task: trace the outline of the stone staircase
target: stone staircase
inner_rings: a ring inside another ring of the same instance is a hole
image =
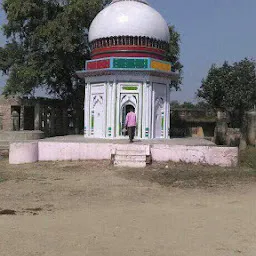
[[[150,145],[144,145],[128,144],[124,144],[126,145],[118,144],[120,145],[115,145],[115,147],[112,151],[112,161],[115,167],[121,167],[142,168],[146,167],[146,165],[151,163],[151,158]]]

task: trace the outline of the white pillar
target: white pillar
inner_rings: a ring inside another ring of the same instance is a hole
[[[151,140],[152,139],[154,138],[155,120],[155,110],[154,112],[155,104],[155,93],[153,83],[151,83],[151,105],[152,103],[151,108],[151,134],[150,132],[151,136]]]
[[[138,125],[137,124],[138,132],[138,137],[141,138],[142,138],[143,131],[142,130],[142,126],[143,118],[142,120],[143,114],[143,103],[144,97],[143,92],[144,94],[143,87],[143,83],[139,85],[139,107],[138,105],[139,114],[137,118],[138,118],[138,123],[137,121]]]
[[[104,90],[105,98],[104,96],[105,101],[104,112],[104,135],[103,133],[104,138],[108,138],[108,101],[112,98],[110,97],[109,96],[110,84],[111,83],[107,82],[105,83],[104,84]]]
[[[107,83],[106,100],[106,138],[110,138],[111,136],[112,129],[111,128],[111,112],[112,100],[112,96],[113,84],[110,82]]]
[[[142,125],[142,138],[145,139],[149,139],[149,136],[150,124],[149,122],[150,112],[149,110],[150,106],[149,104],[150,100],[149,86],[151,86],[146,82],[144,82],[143,85],[143,108]]]
[[[170,99],[169,84],[166,84],[166,99],[165,114],[165,139],[169,138],[168,137],[170,125]]]
[[[117,84],[116,87],[117,96],[116,99],[116,126],[115,136],[118,137],[120,136],[120,131],[122,128],[120,122],[120,106],[121,108],[120,103],[120,84]]]
[[[166,116],[165,125],[165,138],[167,139],[169,137],[170,121],[170,93],[169,84],[167,84],[166,87],[166,111],[165,118]]]
[[[88,82],[85,86],[85,94],[84,111],[84,136],[86,137],[90,136],[90,85]]]
[[[111,130],[111,137],[114,138],[116,133],[116,127],[115,123],[116,119],[116,108],[117,92],[117,86],[115,80],[112,86],[111,95],[112,100],[111,98],[111,107],[109,111],[111,115],[111,122],[110,126]]]

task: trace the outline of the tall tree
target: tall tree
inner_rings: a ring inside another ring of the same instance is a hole
[[[220,108],[230,112],[239,111],[240,123],[244,114],[244,112],[252,108],[256,105],[256,65],[254,61],[249,59],[245,59],[230,65],[227,61],[220,67],[213,65],[210,69],[206,78],[202,82],[201,88],[197,92],[198,97],[204,99],[212,107],[216,109]]]
[[[180,35],[176,30],[174,26],[169,26],[170,40],[166,58],[167,60],[168,61],[172,63],[172,70],[175,72],[179,72],[180,75],[178,80],[172,82],[172,86],[177,90],[181,89],[180,88],[180,85],[182,82],[183,66],[180,61],[180,44],[181,42]]]
[[[6,95],[18,94],[25,95],[33,94],[34,89],[40,87],[44,88],[49,94],[53,94],[59,98],[64,99],[76,114],[83,104],[83,83],[76,78],[75,71],[83,68],[85,60],[89,58],[89,54],[87,38],[87,29],[92,20],[102,7],[102,0],[3,0],[3,8],[6,14],[7,22],[3,27],[3,31],[8,41],[6,45],[0,49],[0,70],[9,77],[3,93]]]
[[[74,71],[83,68],[85,59],[89,57],[88,50],[88,45],[86,39],[86,29],[93,18],[101,7],[101,0],[68,0],[64,1],[50,0],[5,0],[3,3],[3,8],[6,13],[7,18],[7,22],[3,27],[3,31],[9,42],[2,48],[0,48],[0,69],[9,76],[4,92],[6,94],[29,94],[36,87],[42,86],[46,88],[49,93],[53,93],[62,98],[67,98],[76,91],[76,83],[74,80]]]

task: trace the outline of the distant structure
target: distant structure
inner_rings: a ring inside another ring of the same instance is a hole
[[[11,97],[5,98],[4,96],[0,96],[0,132],[17,131],[43,131],[46,136],[51,136],[64,135],[68,134],[69,130],[68,110],[63,101],[54,99],[40,98],[31,99],[16,97]]]
[[[86,62],[85,69],[77,72],[78,76],[85,79],[84,132],[84,137],[105,138],[123,138],[122,132],[125,122],[125,118],[129,109],[133,108],[137,116],[137,125],[136,137],[143,139],[168,138],[170,126],[170,85],[172,80],[179,78],[177,73],[172,72],[171,64],[165,61],[166,52],[168,48],[170,37],[168,25],[161,15],[155,10],[144,0],[114,0],[111,4],[99,13],[93,21],[89,30],[89,40],[91,47],[91,52],[92,60]]]

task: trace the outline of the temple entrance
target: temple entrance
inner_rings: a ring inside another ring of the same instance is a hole
[[[120,123],[119,136],[127,136],[127,132],[125,133],[124,134],[123,130],[125,127],[126,116],[130,111],[131,108],[135,113],[137,117],[137,121],[138,119],[138,107],[137,109],[138,101],[138,94],[123,94],[121,100],[121,102],[120,107],[121,105],[120,112]],[[136,132],[136,137],[137,135],[137,130]]]
[[[128,113],[129,113],[131,109],[135,112],[135,109],[133,105],[127,104],[128,105],[124,105],[122,109],[122,128],[126,127],[125,126],[126,117]],[[127,132],[122,134],[123,136],[127,136],[128,134]]]

